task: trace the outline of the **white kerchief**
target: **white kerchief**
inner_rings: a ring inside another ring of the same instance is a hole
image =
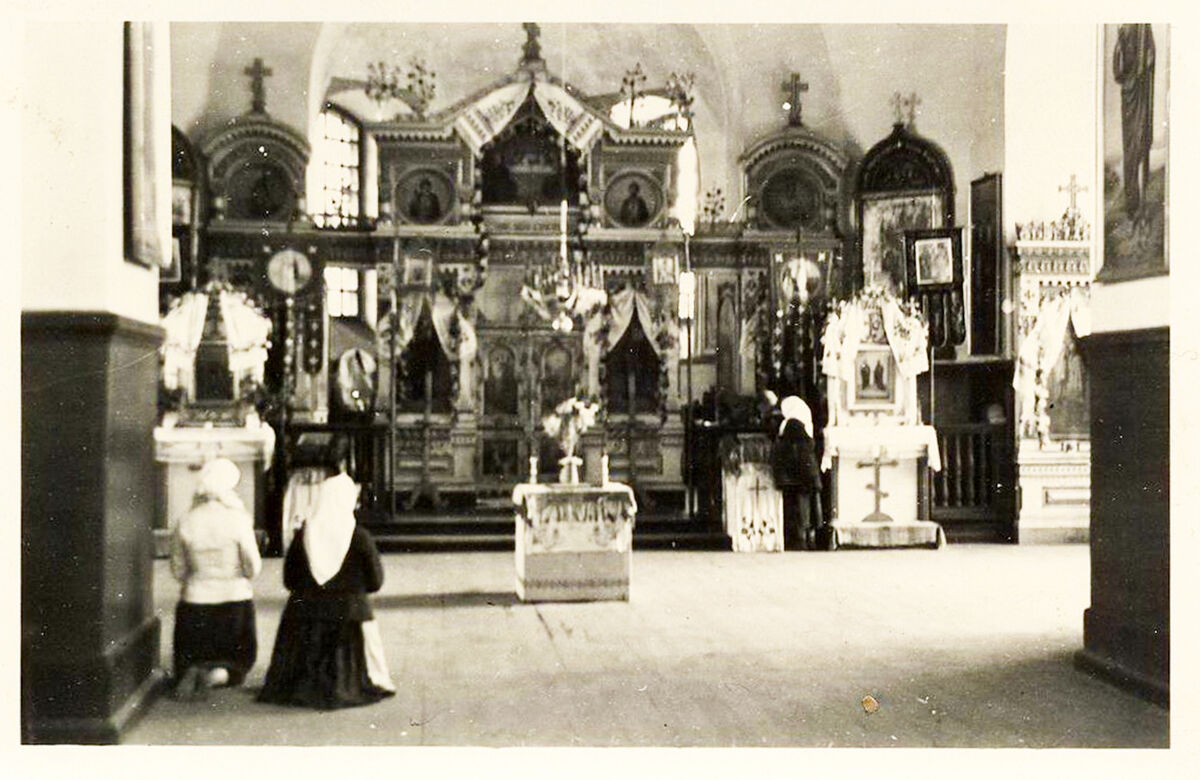
[[[320,487],[315,510],[312,516],[305,524],[303,538],[304,548],[312,575],[318,585],[323,585],[336,575],[345,559],[356,523],[354,513],[360,488],[349,475],[342,473],[324,480]]]
[[[783,399],[780,408],[784,418],[778,433],[782,434],[788,420],[795,419],[803,425],[809,437],[813,438],[813,427],[811,410],[801,398],[793,395]]]
[[[240,480],[240,471],[235,463],[225,458],[217,458],[204,465],[200,472],[193,503],[197,504],[207,501],[217,501],[234,510],[245,511],[245,506],[234,490]]]

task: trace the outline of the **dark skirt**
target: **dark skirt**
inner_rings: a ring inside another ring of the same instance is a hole
[[[325,710],[364,705],[378,701],[393,694],[371,683],[368,674],[361,622],[344,619],[315,619],[301,614],[290,598],[282,616],[265,682],[258,698],[259,702],[310,707]]]
[[[228,669],[231,685],[239,685],[254,664],[257,652],[256,622],[253,602],[247,600],[214,604],[195,604],[181,601],[177,602],[173,644],[173,658],[175,678],[180,679],[188,667],[195,666],[207,669],[222,667]]]

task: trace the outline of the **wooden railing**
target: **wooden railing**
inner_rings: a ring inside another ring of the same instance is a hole
[[[1013,449],[1008,428],[1005,424],[972,423],[936,425],[943,470],[931,473],[932,519],[939,522],[995,523],[998,531],[1011,527],[1013,500]]]

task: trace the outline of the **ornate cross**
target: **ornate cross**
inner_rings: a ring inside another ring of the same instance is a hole
[[[1077,206],[1077,194],[1081,192],[1086,192],[1088,187],[1078,185],[1076,175],[1072,173],[1068,185],[1062,185],[1058,186],[1058,191],[1062,192],[1064,191],[1069,193],[1070,201],[1070,205],[1067,214],[1070,216],[1076,216],[1079,212]]]
[[[874,512],[864,518],[863,522],[892,522],[892,518],[886,514],[881,512],[881,499],[890,495],[881,489],[881,467],[886,466],[892,466],[899,465],[899,461],[894,459],[890,460],[882,460],[887,451],[881,448],[872,461],[857,462],[856,466],[860,468],[873,467],[874,471],[874,483],[867,483],[866,488],[874,490]]]
[[[640,97],[644,94],[641,90],[641,86],[646,80],[646,76],[641,67],[640,62],[637,62],[633,70],[626,72],[622,82],[622,94],[628,94],[630,117],[629,126],[634,128],[634,106],[636,99]]]
[[[244,69],[244,74],[252,78],[252,112],[257,113],[265,113],[265,93],[263,79],[273,75],[273,71],[269,68],[265,68],[261,58],[255,58],[251,67]]]
[[[540,44],[538,40],[540,33],[540,28],[536,23],[528,22],[522,25],[527,37],[527,39],[523,46],[523,63],[536,62],[541,61],[540,50]]]
[[[915,123],[915,112],[916,108],[922,101],[915,92],[911,93],[907,96],[903,96],[898,92],[893,94],[891,102],[895,116],[895,124],[899,125],[903,125],[911,129]]]
[[[783,82],[781,87],[785,94],[786,100],[783,107],[789,110],[788,121],[790,126],[801,126],[801,93],[808,91],[810,85],[806,82],[802,82],[800,74],[793,72],[788,81]]]

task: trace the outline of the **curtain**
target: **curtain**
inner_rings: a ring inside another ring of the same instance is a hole
[[[1078,337],[1083,337],[1091,333],[1090,307],[1086,288],[1073,288],[1068,292],[1064,292],[1053,299],[1045,301],[1039,310],[1036,321],[1019,348],[1013,386],[1019,395],[1020,409],[1019,419],[1033,419],[1036,399],[1037,371],[1042,371],[1044,381],[1059,361],[1063,352],[1068,322],[1073,326]]]
[[[629,327],[635,312],[648,339],[655,352],[661,359],[663,349],[659,342],[661,333],[665,332],[673,335],[674,327],[673,318],[667,317],[660,323],[656,323],[652,310],[652,302],[646,294],[628,287],[608,297],[612,325],[606,343],[602,345],[605,354],[613,349]]]
[[[455,122],[455,128],[476,155],[513,119],[529,91],[531,75],[524,73],[518,81],[500,87],[477,101],[462,112]],[[535,82],[533,88],[534,98],[551,125],[576,148],[588,152],[604,130],[604,123],[562,87],[543,80]]]
[[[202,336],[208,304],[208,296],[200,292],[190,292],[184,294],[171,308],[161,323],[167,333],[161,351],[163,359],[163,380],[166,387],[171,390],[182,388],[189,397],[194,396],[194,365],[196,352]]]
[[[242,380],[248,377],[261,385],[264,378],[264,368],[267,357],[268,338],[271,328],[271,321],[251,304],[243,292],[220,291],[218,299],[219,310],[225,327],[229,365],[235,388],[239,387]]]

